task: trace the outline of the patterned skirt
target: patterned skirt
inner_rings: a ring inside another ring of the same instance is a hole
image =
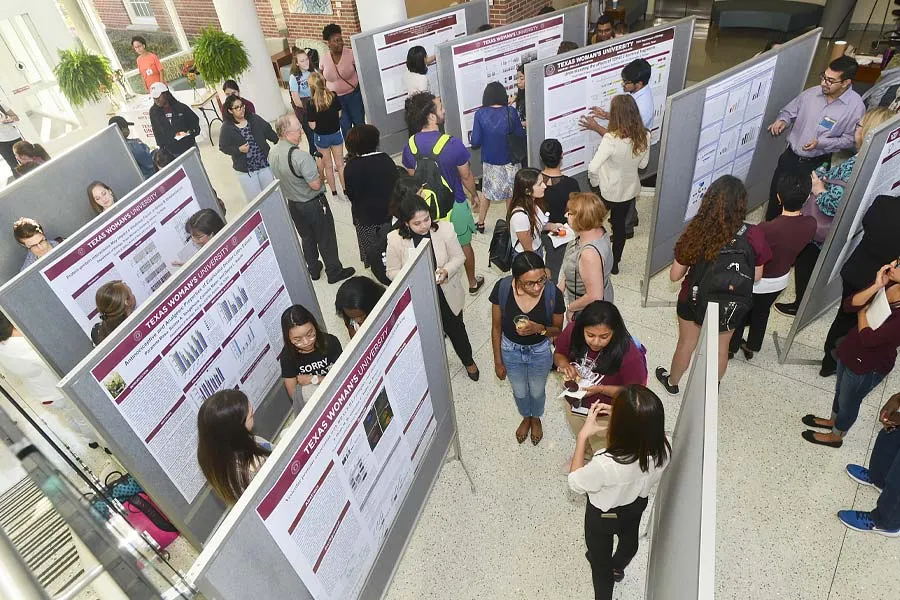
[[[512,191],[514,179],[516,174],[520,168],[519,163],[513,163],[505,165],[495,165],[487,163],[483,163],[482,191],[487,199],[491,201],[505,201],[512,197]]]

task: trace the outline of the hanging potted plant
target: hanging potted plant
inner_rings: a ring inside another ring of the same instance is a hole
[[[193,50],[194,66],[201,77],[208,84],[214,84],[223,82],[228,79],[237,79],[239,75],[248,70],[250,65],[246,49],[243,43],[231,34],[210,27],[201,31],[199,37],[195,40]]]
[[[58,51],[60,61],[54,69],[54,73],[61,91],[70,103],[75,107],[80,107],[87,103],[98,102],[105,96],[109,95],[114,85],[113,75],[108,59],[102,56],[92,54],[83,49]]]

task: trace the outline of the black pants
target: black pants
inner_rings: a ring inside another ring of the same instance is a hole
[[[798,306],[803,298],[816,263],[820,254],[820,249],[815,243],[809,243],[801,252],[795,261],[794,268],[795,290],[795,299],[793,303]]]
[[[856,326],[858,322],[857,313],[848,313],[843,310],[843,301],[851,295],[860,291],[849,285],[842,277],[842,291],[841,302],[838,307],[835,317],[827,334],[823,349],[824,355],[821,363],[823,367],[827,367],[836,368],[836,360],[833,353],[841,339],[845,337],[852,327]]]
[[[746,318],[735,330],[731,338],[729,349],[731,353],[738,353],[745,329],[749,325],[749,333],[747,339],[747,347],[754,352],[760,351],[765,336],[771,308],[781,291],[759,294],[754,293],[752,297],[752,306]]]
[[[314,278],[318,278],[322,269],[322,264],[319,260],[320,253],[328,279],[338,276],[343,267],[339,258],[333,215],[324,194],[316,198],[307,202],[288,201],[291,217],[300,236],[303,252],[310,274]]]
[[[777,199],[777,185],[780,178],[783,174],[797,172],[809,177],[811,172],[823,164],[830,164],[831,154],[825,154],[814,157],[802,157],[798,155],[788,146],[779,158],[777,166],[771,180],[769,200],[766,213],[766,221],[771,220],[781,214],[781,208]]]
[[[470,366],[474,364],[472,347],[469,339],[467,333],[463,319],[462,310],[459,315],[454,314],[447,302],[443,292],[438,285],[438,290],[440,313],[443,329],[445,333],[450,340],[455,352],[465,367]]]
[[[18,162],[13,151],[13,145],[22,140],[18,138],[11,141],[6,141],[0,142],[0,155],[8,165],[14,177],[17,177],[16,169]]]
[[[634,230],[638,223],[638,214],[636,208],[636,202],[633,200],[629,209],[626,220],[626,236],[630,237],[634,235]]]
[[[585,515],[585,537],[587,548],[587,558],[591,565],[593,583],[596,600],[611,600],[613,589],[613,570],[624,570],[637,552],[640,521],[649,499],[640,497],[628,505],[617,507],[605,512],[595,507],[588,500]],[[618,536],[618,543],[613,554],[613,536]]]
[[[627,233],[627,219],[630,212],[634,208],[635,202],[634,198],[624,202],[607,202],[606,204],[610,211],[610,221],[612,228],[612,248],[614,260],[614,268],[617,267],[620,261],[626,241]]]

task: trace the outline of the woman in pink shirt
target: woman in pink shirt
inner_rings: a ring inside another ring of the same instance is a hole
[[[341,130],[345,138],[351,126],[365,124],[365,109],[359,87],[358,77],[352,50],[344,47],[341,27],[333,23],[325,26],[323,30],[323,37],[328,47],[328,52],[324,53],[321,60],[321,70],[326,80],[328,89],[336,93],[341,107]]]

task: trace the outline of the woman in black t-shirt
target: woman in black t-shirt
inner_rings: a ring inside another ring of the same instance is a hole
[[[336,171],[342,189],[346,189],[344,181],[344,140],[340,125],[341,108],[338,96],[327,88],[325,79],[320,73],[310,73],[309,80],[311,99],[308,105],[307,120],[309,126],[314,132],[314,139],[317,150],[322,155],[323,169],[327,183],[333,197],[337,197],[337,189],[334,175]]]
[[[563,157],[562,145],[557,139],[549,138],[542,142],[539,150],[542,167],[541,175],[546,186],[544,197],[544,203],[549,215],[549,221],[553,223],[567,224],[567,205],[570,195],[581,191],[577,180],[563,174],[561,169]],[[546,238],[544,244],[547,269],[550,270],[553,283],[558,280],[565,253],[566,244],[554,247],[548,234],[544,234]]]
[[[307,309],[299,305],[293,305],[283,312],[281,322],[284,344],[280,357],[280,364],[285,387],[292,400],[295,414],[300,414],[306,399],[314,392],[317,386],[340,356],[342,349],[340,342],[336,337],[321,330],[314,317]]]
[[[543,435],[541,420],[544,412],[546,380],[553,364],[553,350],[549,339],[558,335],[562,328],[565,305],[563,293],[551,283],[543,261],[535,252],[527,251],[516,255],[511,267],[512,275],[498,281],[489,298],[492,305],[492,343],[496,375],[502,380],[508,377],[522,420],[515,433],[518,442],[522,443],[530,431],[532,443],[537,446]]]

